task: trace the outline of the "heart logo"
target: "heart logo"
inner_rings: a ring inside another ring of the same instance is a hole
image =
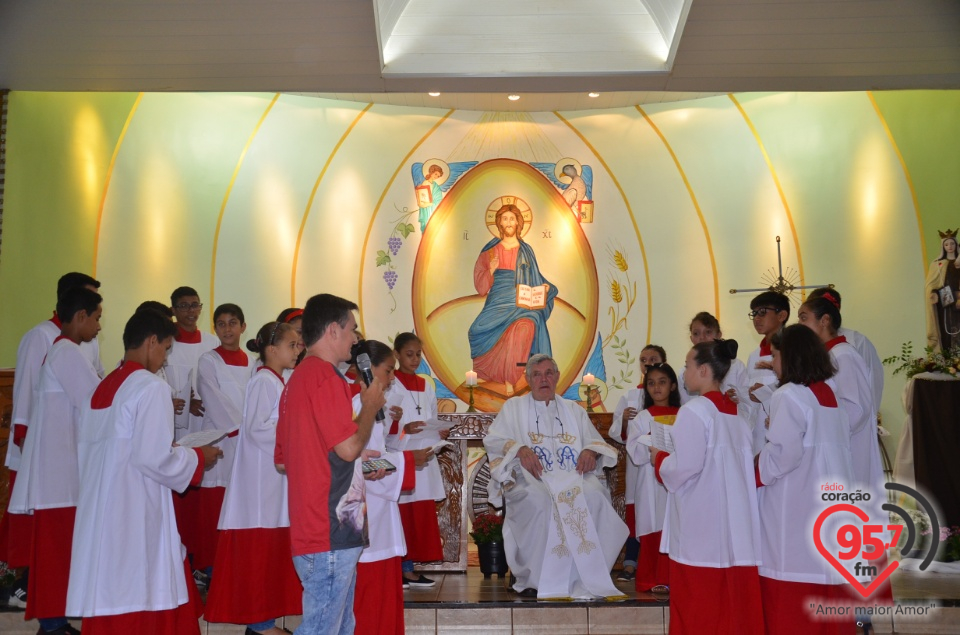
[[[866,587],[849,572],[837,558],[826,549],[821,538],[821,529],[824,522],[830,515],[840,512],[849,512],[855,515],[865,523],[869,521],[868,513],[853,505],[847,504],[836,504],[826,509],[818,516],[814,528],[814,539],[817,549],[824,558],[866,599],[899,567],[899,562],[895,561],[889,562],[886,568],[876,576],[870,585]]]

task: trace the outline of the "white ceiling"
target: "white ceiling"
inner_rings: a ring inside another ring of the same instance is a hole
[[[423,100],[426,91],[478,96],[476,104],[497,104],[495,96],[513,92],[528,96],[519,103],[534,101],[531,94],[582,93],[598,91],[612,100],[615,92],[655,94],[795,90],[844,90],[960,87],[960,2],[952,0],[692,0],[671,71],[642,73],[621,70],[603,73],[580,70],[571,75],[536,75],[522,65],[537,56],[540,28],[499,46],[516,57],[509,74],[398,76],[383,72],[376,6],[388,0],[4,0],[0,3],[0,89],[69,91],[253,91],[380,95],[375,101],[389,101],[391,93],[417,94],[402,99]],[[511,25],[503,16],[485,23],[491,38]],[[567,6],[566,1],[512,0],[548,12],[552,4]],[[576,41],[584,22],[573,20],[571,41]],[[457,108],[470,108],[470,100],[457,96]],[[402,9],[395,20],[397,28],[405,20]],[[481,8],[493,0],[473,0]],[[464,16],[465,21],[479,21],[482,16]],[[595,0],[578,0],[587,9]],[[661,0],[645,0],[648,7]]]
[[[603,74],[669,70],[671,46],[685,5],[689,6],[690,0],[493,0],[444,0],[375,0],[376,13],[385,77],[456,75],[462,76]]]

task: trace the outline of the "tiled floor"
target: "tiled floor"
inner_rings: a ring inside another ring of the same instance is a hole
[[[434,588],[404,591],[406,633],[545,633],[550,635],[577,634],[667,634],[669,627],[668,601],[649,594],[637,594],[633,589],[633,583],[616,581],[617,586],[628,596],[628,600],[616,603],[594,602],[543,602],[521,598],[507,589],[500,578],[484,579],[476,567],[470,567],[467,574],[428,574],[438,582]],[[932,633],[960,635],[960,576],[899,571],[894,574],[894,593],[897,600],[922,605],[936,604],[927,616],[896,615],[873,618],[875,633],[900,633],[912,635]],[[0,608],[0,632],[4,635],[34,635],[38,628],[36,622],[24,622],[22,610]],[[245,627],[207,623],[200,621],[202,635],[242,635]],[[287,616],[280,623],[291,631],[301,622],[298,616]]]

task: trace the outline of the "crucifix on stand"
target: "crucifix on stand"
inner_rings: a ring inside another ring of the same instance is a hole
[[[818,285],[799,285],[800,280],[798,272],[788,267],[787,276],[785,277],[782,263],[781,248],[781,236],[776,236],[778,264],[777,276],[773,276],[773,267],[769,268],[761,278],[761,282],[769,282],[768,286],[763,288],[741,289],[730,289],[730,294],[749,292],[753,293],[771,291],[786,295],[791,301],[795,299],[794,293],[799,290],[819,288],[823,287],[834,288],[834,284]]]

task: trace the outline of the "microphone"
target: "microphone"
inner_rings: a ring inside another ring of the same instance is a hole
[[[357,368],[366,385],[369,387],[373,381],[373,377],[370,358],[368,354],[362,353],[356,357]],[[376,421],[381,422],[385,420],[385,417],[382,408],[376,412]]]

